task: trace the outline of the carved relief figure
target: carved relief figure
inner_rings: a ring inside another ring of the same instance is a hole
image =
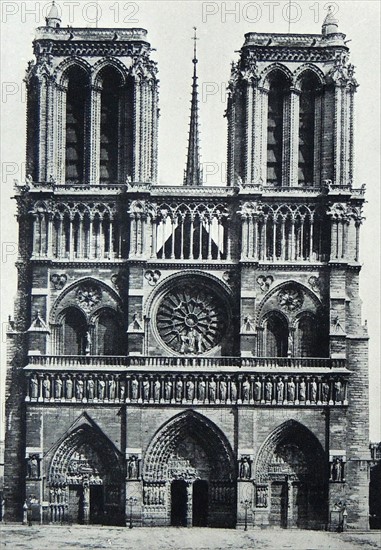
[[[340,380],[338,380],[334,382],[334,386],[335,398],[334,397],[335,402],[342,402],[343,400],[343,388],[342,384]]]
[[[326,382],[328,381],[323,381],[322,384],[322,396],[323,402],[328,402],[329,396],[329,389],[330,391],[329,383]]]
[[[311,382],[310,389],[310,397],[312,402],[316,402],[317,398],[317,383],[315,378],[313,378]]]
[[[231,382],[231,401],[234,402],[237,400],[237,386],[235,380],[232,379]]]

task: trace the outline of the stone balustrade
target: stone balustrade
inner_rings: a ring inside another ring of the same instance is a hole
[[[167,369],[178,368],[207,369],[211,368],[260,369],[270,370],[285,369],[292,371],[296,369],[310,369],[323,372],[328,369],[346,369],[346,359],[282,357],[273,358],[269,357],[227,357],[187,356],[183,355],[170,357],[160,356],[118,356],[56,355],[52,356],[44,355],[30,355],[28,369],[55,369],[59,370],[78,369],[97,369],[132,368]]]
[[[151,405],[166,404],[178,405],[207,404],[283,406],[293,405],[347,405],[347,376],[332,372],[325,375],[303,374],[293,375],[260,373],[256,374],[237,372],[231,374],[203,372],[181,374],[129,372],[50,372],[32,371],[27,373],[27,382],[26,401],[30,402],[62,404],[75,402],[92,404],[105,403],[109,404],[132,403]]]

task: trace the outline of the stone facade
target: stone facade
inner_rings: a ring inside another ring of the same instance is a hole
[[[158,525],[269,526],[337,529],[345,519],[347,526],[364,529],[368,527],[368,402],[367,329],[361,323],[359,240],[364,192],[353,183],[353,101],[357,85],[344,38],[330,12],[319,35],[246,34],[238,63],[233,64],[227,109],[229,182],[225,188],[202,186],[198,147],[196,51],[194,57],[190,142],[184,186],[157,185],[158,72],[144,29],[65,29],[53,9],[46,26],[38,29],[34,47],[36,60],[28,65],[27,146],[28,178],[16,188],[19,226],[18,295],[8,333],[7,422],[4,487],[7,519],[18,520],[28,506],[34,518],[42,521]]]

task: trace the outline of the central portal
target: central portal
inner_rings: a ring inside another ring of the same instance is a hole
[[[174,480],[171,485],[171,526],[187,526],[187,485],[185,481],[181,480]]]

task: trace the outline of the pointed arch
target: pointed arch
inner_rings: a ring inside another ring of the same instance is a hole
[[[221,430],[211,421],[204,416],[194,411],[187,411],[181,413],[170,420],[155,433],[145,453],[143,476],[144,481],[165,481],[171,478],[171,473],[168,468],[168,462],[172,454],[177,448],[180,442],[189,436],[196,441],[206,453],[211,467],[210,475],[214,481],[232,482],[236,476],[236,467],[233,453],[230,444]]]

